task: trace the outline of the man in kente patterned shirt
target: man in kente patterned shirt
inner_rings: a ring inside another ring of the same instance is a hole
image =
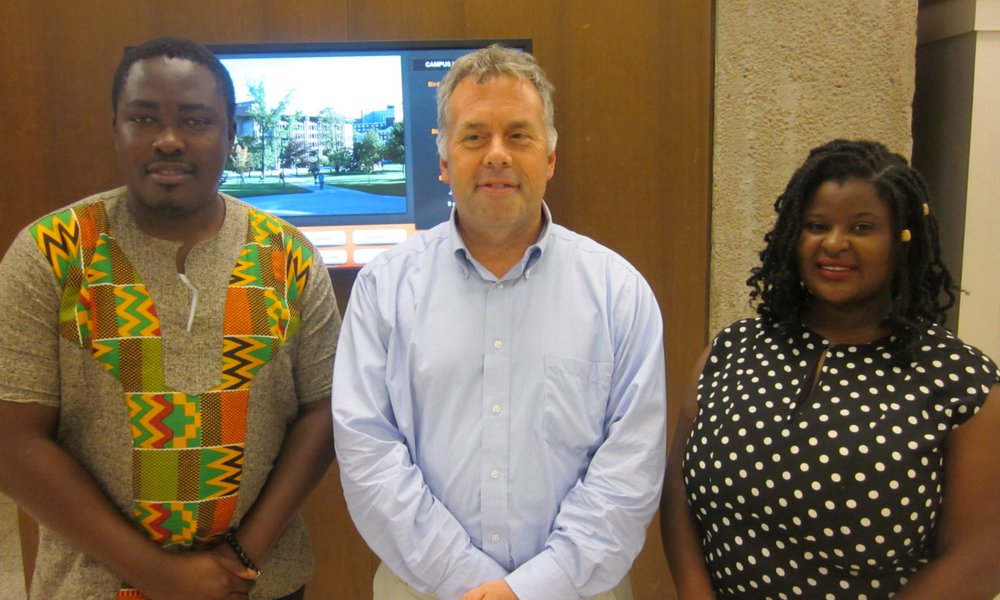
[[[233,83],[213,53],[189,40],[163,37],[130,49],[120,64],[112,87],[113,135],[124,187],[87,198],[31,223],[14,241],[0,265],[0,487],[40,523],[40,541],[31,599],[148,599],[301,598],[312,568],[312,554],[298,506],[326,470],[333,456],[329,401],[332,366],[340,320],[330,280],[315,249],[297,229],[217,190],[235,135]]]

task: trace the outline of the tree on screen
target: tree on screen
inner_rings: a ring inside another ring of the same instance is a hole
[[[287,139],[288,120],[284,118],[293,91],[289,91],[275,107],[269,109],[263,80],[251,81],[247,80],[247,84],[249,92],[253,101],[246,115],[255,123],[255,132],[260,161],[261,177],[263,178],[266,169],[278,166],[283,139]]]
[[[354,158],[360,170],[368,174],[370,182],[370,176],[376,165],[381,161],[382,155],[382,144],[377,133],[373,130],[369,130],[363,139],[356,143],[354,149]]]
[[[383,161],[403,165],[405,173],[405,156],[404,127],[402,122],[395,122],[392,127],[392,131],[383,148]]]

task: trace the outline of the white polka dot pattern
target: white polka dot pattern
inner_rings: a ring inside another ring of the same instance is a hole
[[[995,364],[976,349],[966,346],[941,327],[930,326],[910,365],[894,365],[888,339],[866,345],[832,345],[808,330],[790,338],[763,321],[750,319],[735,323],[717,336],[699,383],[699,412],[686,448],[684,478],[690,504],[700,526],[706,560],[720,598],[834,598],[871,599],[888,597],[931,557],[942,495],[943,446],[949,432],[976,413],[1000,375]],[[815,367],[826,356],[811,393],[805,393]]]

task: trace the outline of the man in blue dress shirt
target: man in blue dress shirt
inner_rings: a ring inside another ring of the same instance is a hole
[[[542,197],[557,160],[551,84],[530,55],[494,45],[458,59],[438,89],[440,179],[450,185],[456,205],[450,220],[378,256],[358,274],[344,322],[334,374],[333,407],[336,445],[347,503],[358,530],[383,562],[374,580],[375,600],[394,598],[497,599],[632,598],[627,574],[642,545],[660,495],[665,453],[665,378],[661,316],[654,296],[642,276],[618,254],[554,223]]]

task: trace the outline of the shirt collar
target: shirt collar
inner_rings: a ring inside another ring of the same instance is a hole
[[[503,279],[508,280],[517,279],[523,277],[528,280],[548,244],[550,228],[552,221],[551,213],[544,199],[542,205],[542,227],[537,240],[527,248],[522,258]],[[449,220],[449,237],[451,238],[452,250],[456,258],[464,270],[466,279],[468,279],[474,270],[485,279],[494,281],[495,277],[475,261],[468,249],[458,229],[457,210],[453,206]]]

